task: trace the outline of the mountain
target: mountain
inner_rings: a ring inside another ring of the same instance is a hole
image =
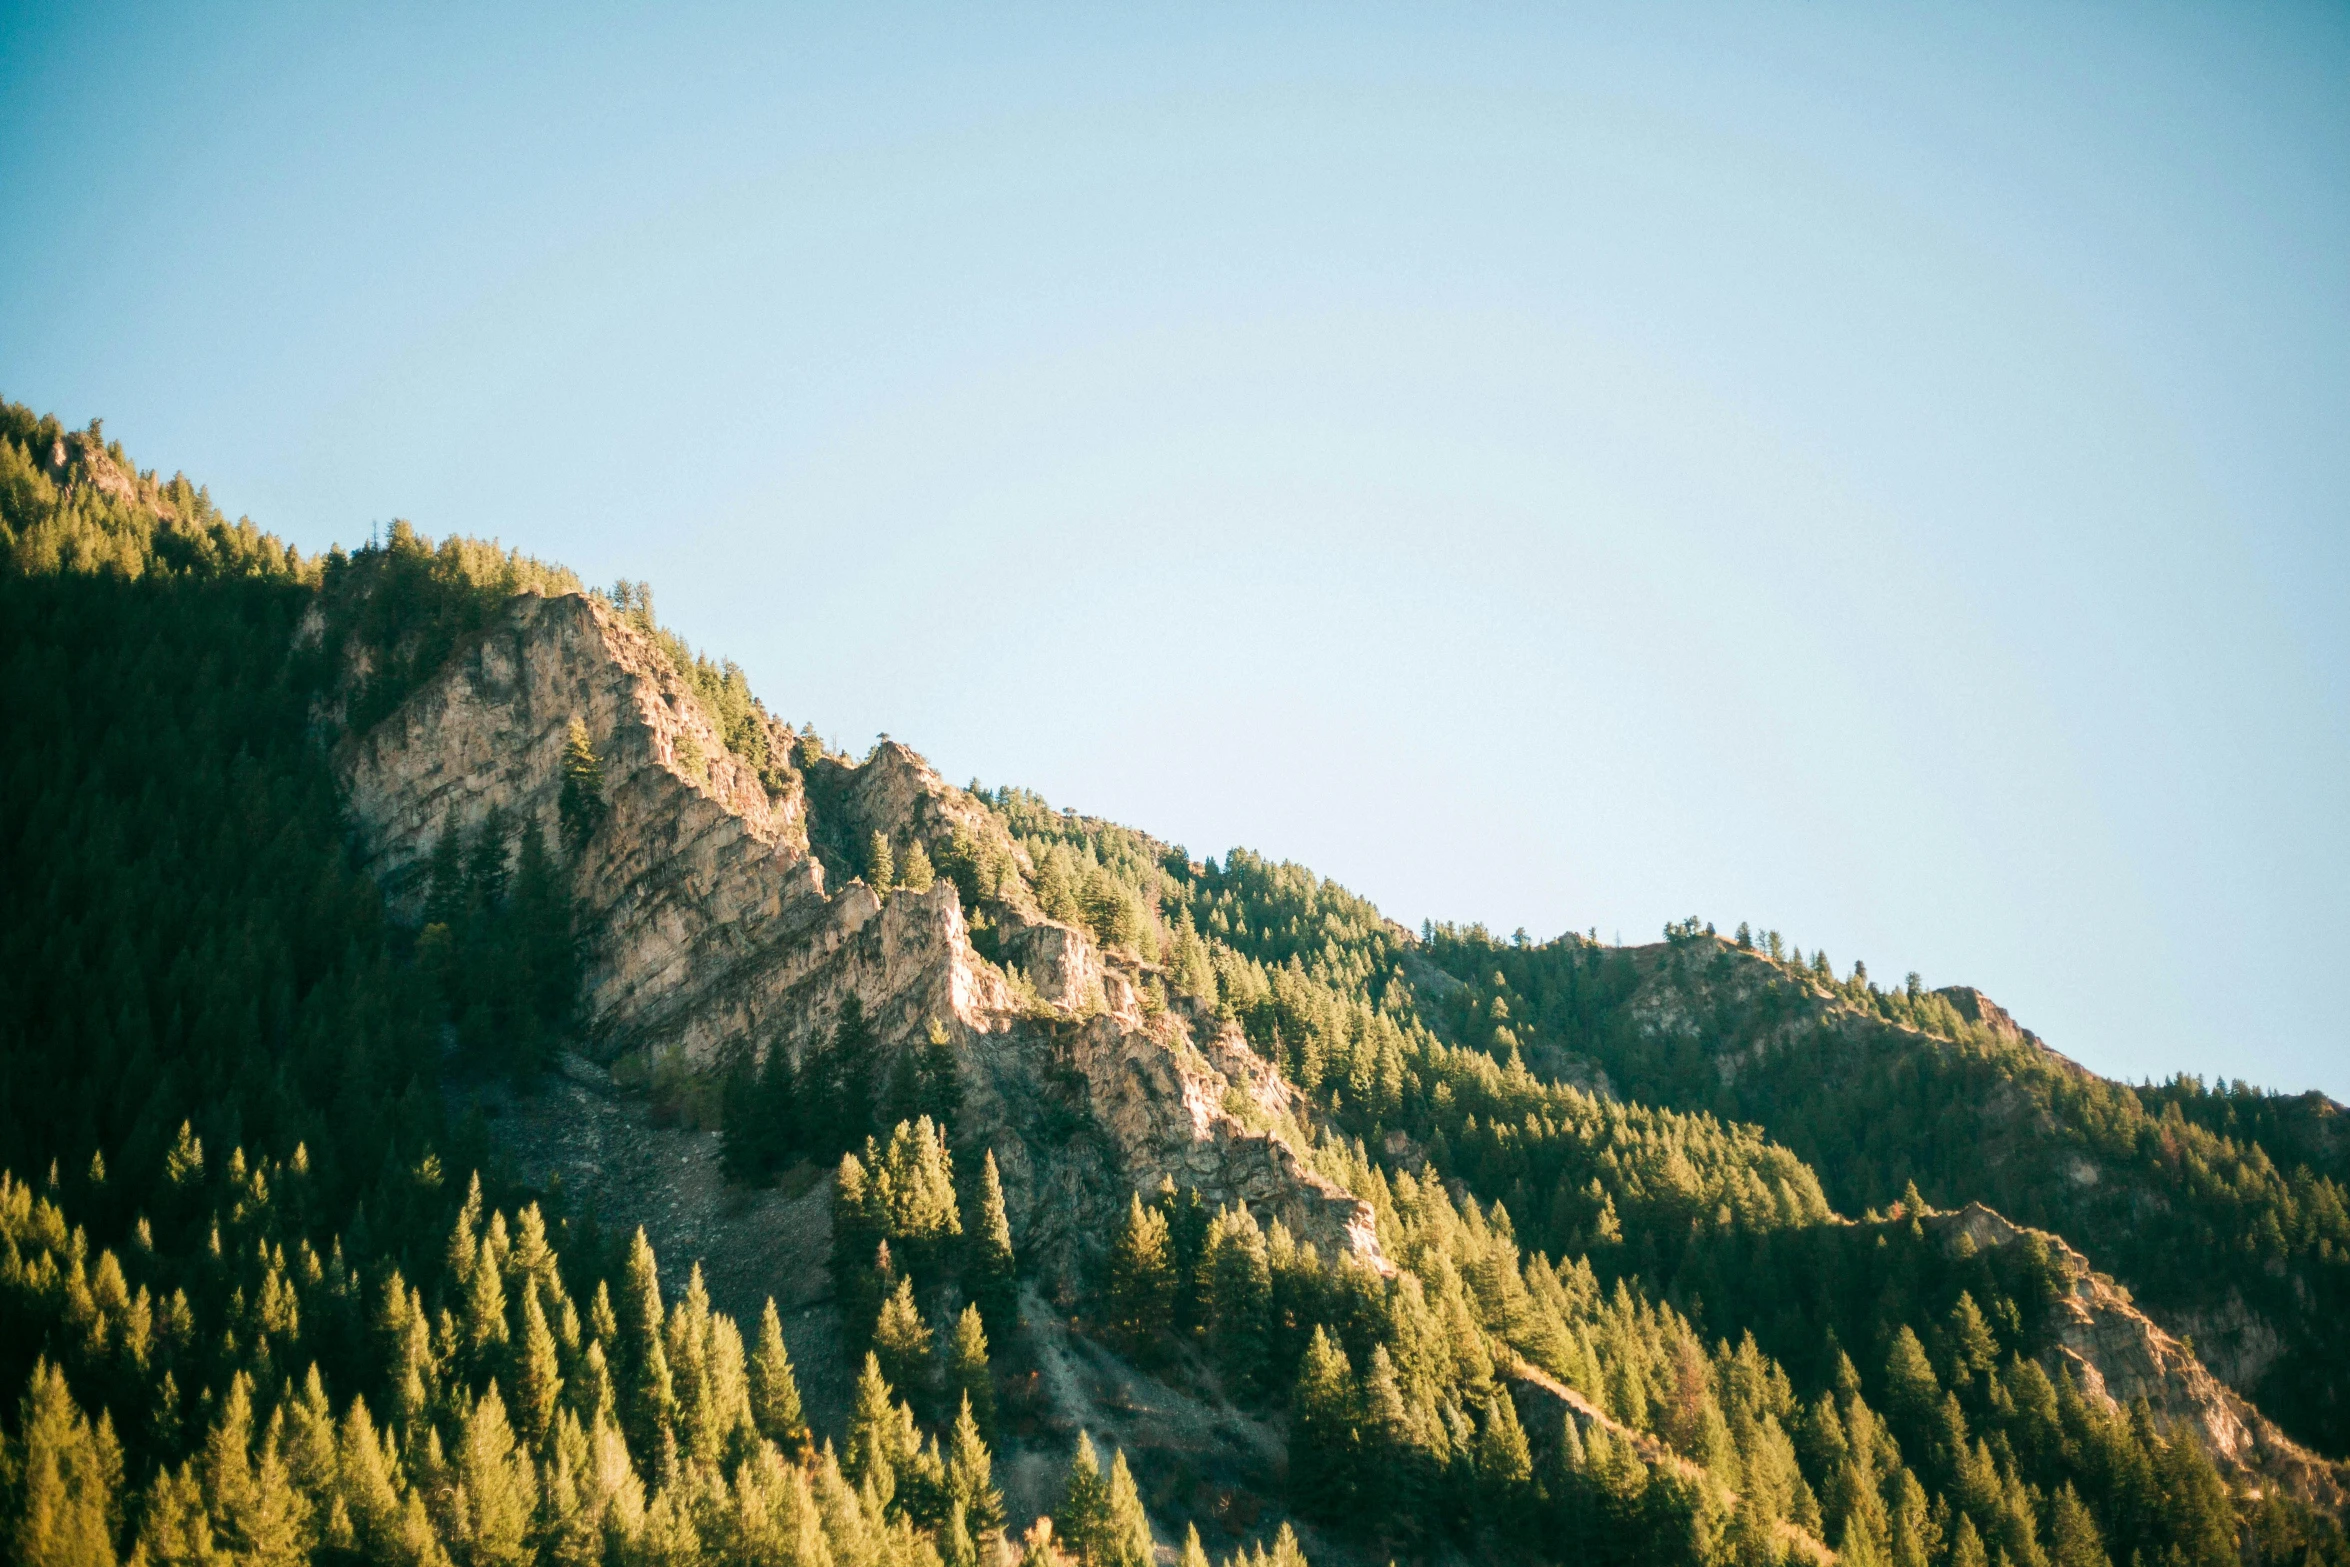
[[[1806,962],[1774,933],[1727,941],[1698,934],[1690,923],[1679,938],[1647,949],[1606,949],[1572,937],[1525,947],[1496,943],[1477,930],[1431,932],[1429,959],[1462,985],[1448,992],[1447,1025],[1506,1054],[1500,1035],[1561,1071],[1600,1074],[1629,1097],[1755,1123],[1803,1157],[1843,1212],[1892,1206],[1908,1184],[1937,1206],[1981,1201],[2019,1221],[2064,1234],[2126,1283],[2156,1321],[2194,1344],[2205,1362],[2302,1440],[2326,1452],[2350,1451],[2350,1385],[2339,1350],[2350,1311],[2349,1117],[2322,1094],[2264,1095],[2239,1084],[2209,1092],[2189,1079],[2137,1090],[2099,1078],[2054,1051],[1973,988],[1876,990],[1864,973],[1839,982],[1820,955]]]
[[[8,716],[0,935],[0,1372],[27,1392],[0,1448],[0,1518],[18,1560],[747,1561],[1137,1561],[1197,1533],[1252,1560],[1503,1559],[2039,1567],[2151,1561],[2345,1560],[2337,1356],[2344,1252],[2338,1112],[2318,1100],[2107,1083],[2058,1058],[1973,992],[1882,991],[1760,938],[1724,939],[1685,921],[1655,947],[1493,940],[1477,926],[1406,932],[1340,886],[1240,849],[1213,860],[1010,788],[954,787],[902,744],[845,756],[658,623],[641,584],[590,593],[561,567],[399,526],[366,550],[307,559],[103,442],[9,406],[0,423],[0,692]]]

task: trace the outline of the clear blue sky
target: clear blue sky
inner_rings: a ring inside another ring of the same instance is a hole
[[[1239,841],[1345,880],[1394,913],[1651,940],[1668,917],[1756,921],[1881,977],[1980,984],[2065,1051],[2133,1079],[2183,1069],[2349,1095],[2350,846],[2350,8],[2327,6],[1794,6],[715,11],[142,7],[0,12],[0,392],[107,432],[308,547],[361,539],[382,519],[496,535],[604,580],[650,578],[665,620],[745,665],[772,706],[856,746],[887,729],[960,778],[1018,782],[1212,853]]]

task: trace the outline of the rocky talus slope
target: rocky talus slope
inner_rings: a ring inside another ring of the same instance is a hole
[[[604,765],[606,816],[573,861],[590,950],[585,995],[590,1040],[601,1058],[677,1056],[704,1069],[739,1051],[804,1050],[857,994],[888,1052],[916,1047],[935,1019],[958,1045],[969,1133],[996,1151],[1018,1240],[1058,1287],[1071,1286],[1080,1238],[1106,1234],[1130,1192],[1171,1178],[1214,1203],[1245,1202],[1323,1252],[1386,1271],[1368,1207],[1311,1170],[1285,1132],[1302,1109],[1289,1085],[1232,1028],[1178,1006],[1145,1011],[1144,965],[1016,903],[990,907],[1004,967],[974,951],[954,884],[880,898],[859,879],[835,888],[811,842],[811,789],[796,771],[777,794],[725,747],[698,702],[643,631],[590,596],[524,597],[379,726],[341,742],[336,756],[373,870],[397,899],[421,900],[424,864],[442,832],[473,827],[491,811],[551,836],[557,831],[565,735],[578,718]],[[887,742],[862,766],[822,760],[824,809],[842,818],[816,826],[850,843],[875,829],[941,859],[957,826],[1024,860],[990,815],[904,747]]]

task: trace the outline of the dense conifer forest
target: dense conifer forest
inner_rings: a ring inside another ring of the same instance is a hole
[[[774,1303],[756,1325],[714,1311],[699,1278],[665,1293],[651,1248],[518,1183],[441,1090],[466,1076],[532,1081],[578,1027],[579,935],[559,870],[596,807],[596,757],[575,735],[561,833],[546,840],[502,822],[443,834],[413,926],[358,869],[326,744],[389,713],[515,593],[577,591],[569,572],[473,541],[429,542],[403,525],[359,552],[306,558],[102,441],[6,405],[0,424],[0,1170],[0,1549],[24,1564],[377,1562],[1118,1564],[1208,1561],[1197,1535],[1158,1542],[1127,1456],[1078,1437],[1049,1524],[1021,1535],[993,1475],[1000,1352],[1021,1335],[1021,1270],[994,1153],[969,1141],[946,1037],[879,1072],[857,1007],[802,1059],[731,1060],[719,1085],[727,1175],[752,1187],[806,1162],[834,1171],[831,1269],[857,1384],[840,1441],[811,1431]],[[2322,1364],[2350,1310],[2342,1148],[2308,1108],[2234,1086],[2127,1089],[2054,1066],[1912,985],[1888,992],[1762,941],[1677,928],[1666,958],[1723,998],[1694,1038],[1640,1029],[1633,958],[1582,939],[1496,941],[1479,927],[1405,934],[1344,888],[1240,849],[1210,860],[1010,788],[972,789],[1025,864],[959,831],[941,855],[851,844],[877,892],[952,880],[986,954],[991,907],[1014,895],[1148,965],[1147,1005],[1232,1021],[1304,1094],[1283,1132],[1330,1178],[1371,1203],[1392,1277],[1326,1257],[1284,1227],[1169,1184],[1134,1197],[1095,1262],[1080,1320],[1119,1355],[1282,1433],[1287,1507],[1359,1558],[1766,1567],[2201,1567],[2350,1562],[2339,1522],[2280,1493],[2232,1490],[2190,1433],[2099,1401],[2047,1357],[2062,1277],[2045,1243],[1952,1244],[1946,1211],[1972,1199],[2057,1232],[2145,1292],[2238,1289],[2289,1296],[2306,1329],[2273,1412],[2326,1452],[2345,1448],[2339,1369]],[[641,584],[606,596],[644,624],[746,761],[783,776],[742,672],[661,631]],[[1981,1118],[1996,1082],[2059,1127],[2045,1159],[2085,1155],[2170,1195],[2160,1212],[1985,1152],[2043,1135]],[[1776,1029],[1795,1039],[1732,1080],[1710,1058]],[[1242,1548],[1244,1562],[1303,1562],[1285,1528]]]
[[[1675,1035],[1643,1029],[1636,1005],[1642,983],[1628,955],[1571,935],[1545,944],[1497,943],[1480,929],[1430,931],[1429,956],[1462,982],[1447,1010],[1452,1031],[1498,1054],[1557,1046],[1603,1068],[1626,1097],[1755,1123],[1801,1156],[1846,1213],[1891,1205],[1910,1184],[1933,1204],[1983,1201],[2015,1220],[2062,1233],[2156,1306],[2220,1308],[2231,1293],[2248,1297],[2294,1329],[2288,1349],[2251,1391],[2268,1414],[2322,1451],[2350,1450],[2350,1369],[2342,1364],[2342,1325],[2350,1320],[2350,1140],[2320,1096],[2262,1094],[2239,1083],[2210,1090],[2191,1078],[2135,1089],[2084,1073],[2031,1041],[1970,1020],[1914,976],[1890,991],[1872,983],[1863,964],[1839,981],[1824,952],[1805,958],[1774,932],[1722,944],[1700,938],[1691,920],[1668,962],[1696,973],[1762,972],[1764,984],[1720,984],[1699,1029]],[[1749,1068],[1727,1078],[1713,1062],[1768,1039]]]

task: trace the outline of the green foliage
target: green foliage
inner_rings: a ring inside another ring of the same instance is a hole
[[[993,1149],[985,1154],[974,1223],[968,1227],[968,1249],[962,1279],[984,1321],[999,1334],[1008,1333],[1015,1324],[1018,1283],[1012,1238]]]
[[[364,732],[388,715],[445,663],[458,647],[487,629],[518,593],[549,595],[580,590],[579,581],[568,571],[479,540],[449,535],[436,544],[403,521],[394,521],[382,542],[345,558],[339,551],[324,558],[318,584],[324,630],[321,648],[338,680],[347,680],[343,721],[352,732]]]
[[[767,1185],[792,1162],[806,1141],[805,1111],[798,1086],[796,1070],[788,1047],[777,1040],[755,1065],[748,1050],[738,1052],[726,1072],[721,1100],[721,1166],[729,1179],[742,1184]]]
[[[617,1257],[566,1221],[445,1180],[479,1145],[440,1122],[437,1035],[452,1025],[469,1061],[528,1074],[567,1031],[576,976],[558,865],[593,840],[603,781],[585,725],[567,737],[561,851],[494,818],[449,824],[426,870],[426,929],[411,938],[356,872],[313,726],[387,714],[520,592],[574,588],[568,575],[489,545],[393,530],[383,546],[309,562],[98,442],[0,411],[0,698],[20,747],[1,768],[0,1158],[47,1180],[0,1179],[0,1373],[28,1392],[0,1448],[0,1522],[13,1560],[150,1560],[976,1562],[1004,1522],[986,1445],[994,1394],[987,1339],[1015,1331],[1012,1237],[992,1153],[960,1190],[949,1143],[961,1082],[950,1035],[884,1053],[855,996],[797,1059],[780,1041],[741,1055],[723,1087],[728,1173],[764,1182],[795,1159],[837,1160],[833,1269],[860,1378],[844,1463],[811,1448],[773,1303],[750,1350],[694,1277],[672,1300],[641,1234]],[[1417,944],[1344,888],[1236,849],[1220,865],[1015,790],[975,791],[1009,837],[955,832],[938,855],[982,938],[987,904],[1033,904],[1150,964],[1180,1012],[1233,1019],[1308,1095],[1295,1119],[1250,1108],[1371,1206],[1392,1278],[1321,1256],[1282,1226],[1173,1187],[1134,1202],[1107,1250],[1103,1321],[1130,1347],[1186,1365],[1194,1342],[1235,1400],[1289,1408],[1291,1497],[1303,1511],[1399,1554],[1653,1563],[1776,1563],[1795,1529],[1866,1567],[2041,1567],[2350,1561],[2337,1528],[2278,1496],[2232,1498],[2195,1441],[2044,1370],[2063,1277],[2033,1237],[1978,1254],[1918,1199],[1981,1195],[2192,1291],[2237,1286],[2303,1313],[2298,1365],[2340,1304],[2342,1141],[2312,1104],[2184,1081],[2134,1092],[2065,1070],[1915,981],[1886,992],[1764,932],[1723,943],[1692,918],[1647,955],[1435,927]],[[675,667],[728,747],[783,792],[826,748],[769,722],[740,675],[660,629],[641,584],[609,596]],[[1081,1440],[1059,1537],[1090,1563],[1147,1560],[1149,1527],[1123,1453],[1106,1474]],[[1529,1371],[1563,1382],[1603,1418],[1552,1430],[1518,1415]],[[867,869],[876,890],[924,885],[931,846],[876,837]],[[1696,1001],[1693,1034],[1637,1027],[1637,1002],[1668,982]],[[2055,1155],[1986,1116],[2003,1095],[2062,1129]],[[1573,1087],[1596,1066],[1631,1103]],[[2100,1184],[2072,1183],[2056,1158],[2093,1161]],[[2296,1418],[2328,1419],[2321,1374]],[[1258,1562],[1300,1560],[1286,1532]],[[2120,1206],[2162,1194],[2136,1230]]]
[[[1064,1482],[1062,1505],[1053,1514],[1058,1540],[1086,1567],[1095,1567],[1106,1559],[1105,1552],[1113,1548],[1110,1539],[1112,1522],[1109,1491],[1089,1434],[1080,1430]]]
[[[230,528],[178,481],[151,492],[173,515],[144,512],[83,485],[53,486],[39,466],[42,425],[12,407],[1,412],[0,467],[26,482],[0,486],[0,719],[13,742],[0,772],[0,1010],[0,1167],[72,1171],[60,1189],[111,1228],[145,1210],[168,1235],[184,1209],[169,1163],[182,1124],[217,1151],[241,1144],[302,1167],[302,1201],[339,1223],[366,1199],[376,1238],[392,1244],[412,1207],[405,1176],[430,1145],[450,1145],[435,1086],[440,1008],[373,887],[354,868],[333,775],[310,730],[313,709],[334,691],[337,665],[295,634],[319,599],[319,570],[243,526]],[[14,1385],[31,1364],[21,1357],[0,1367]]]
[[[980,1434],[992,1440],[995,1428],[995,1399],[984,1323],[976,1305],[966,1305],[958,1318],[952,1340],[945,1387],[947,1404],[960,1406]]]
[[[880,1369],[891,1386],[904,1392],[918,1408],[930,1402],[934,1369],[930,1329],[914,1299],[912,1278],[901,1274],[894,1291],[883,1304],[872,1334],[872,1344]]]
[[[443,1244],[418,1249],[416,1285],[388,1261],[366,1275],[341,1241],[288,1236],[304,1209],[304,1171],[200,1156],[189,1137],[184,1232],[220,1238],[183,1255],[143,1225],[128,1248],[102,1247],[50,1197],[0,1173],[0,1331],[28,1368],[23,1402],[0,1450],[0,1532],[13,1562],[104,1564],[141,1552],[148,1562],[461,1561],[506,1563],[639,1560],[917,1563],[946,1544],[948,1491],[983,1531],[1002,1527],[986,1441],[963,1411],[952,1433],[951,1465],[884,1384],[862,1388],[846,1474],[828,1449],[809,1455],[773,1305],[750,1357],[732,1320],[711,1310],[697,1270],[680,1296],[664,1298],[651,1249],[637,1236],[612,1291],[600,1280],[584,1313],[574,1292],[587,1282],[536,1208],[489,1210],[474,1182]],[[835,1505],[869,1476],[868,1505]]]
[[[754,1422],[761,1435],[788,1453],[804,1448],[808,1440],[799,1391],[781,1329],[780,1318],[771,1296],[765,1303],[757,1345],[747,1368]]]
[[[751,691],[745,674],[732,660],[715,660],[692,649],[682,637],[658,623],[649,584],[623,579],[597,596],[625,621],[644,634],[699,703],[724,747],[751,767],[771,793],[789,793],[796,779],[784,744],[791,732],[774,723]],[[698,743],[686,735],[680,741],[680,762],[696,777],[706,776],[707,759],[700,755]],[[811,730],[805,738],[819,757],[823,753]]]
[[[1838,982],[1821,954],[1776,960],[1697,934],[1640,955],[1573,936],[1526,946],[1493,941],[1481,928],[1431,927],[1427,956],[1464,984],[1453,992],[1442,1019],[1457,1036],[1501,1057],[1503,1029],[1525,1050],[1582,1059],[1603,1069],[1624,1097],[1754,1122],[1816,1172],[1821,1192],[1847,1213],[1888,1206],[1912,1185],[1944,1205],[1980,1200],[2019,1222],[2062,1233],[2157,1311],[2214,1308],[2233,1292],[2284,1330],[2285,1352],[2252,1394],[2289,1432],[2330,1452],[2350,1451],[2350,1370],[2336,1351],[2334,1325],[2350,1316],[2350,1148],[2310,1096],[2270,1096],[2237,1085],[2212,1091],[2191,1079],[2135,1089],[2082,1072],[2031,1039],[1961,1015],[1972,994],[1871,986],[1864,966]],[[1635,1021],[1641,999],[1667,990],[1683,997],[1691,1031],[1650,1031]],[[1734,1054],[1743,1066],[1727,1079],[1715,1063]]]
[[[842,1159],[834,1191],[832,1271],[842,1305],[845,1339],[860,1348],[885,1324],[899,1335],[901,1352],[910,1353],[913,1337],[923,1337],[922,1359],[928,1356],[925,1315],[915,1304],[916,1297],[935,1301],[943,1287],[957,1278],[966,1259],[952,1157],[940,1129],[927,1118],[898,1123],[885,1147],[869,1137],[862,1157],[851,1153]],[[894,1301],[904,1296],[902,1312]]]
[[[585,724],[576,715],[570,721],[562,764],[562,783],[559,805],[561,831],[567,849],[576,854],[601,823],[609,809],[603,796],[604,776],[601,762],[593,749]]]
[[[1165,1215],[1155,1207],[1146,1208],[1136,1193],[1110,1250],[1106,1291],[1107,1327],[1132,1350],[1147,1353],[1172,1322],[1176,1277]]]
[[[455,1026],[463,1057],[526,1080],[551,1063],[562,1038],[572,1031],[579,970],[572,901],[542,835],[528,825],[515,832],[500,812],[488,812],[470,834],[448,824],[429,862],[425,924],[416,941],[416,962],[433,983],[442,1018]]]

